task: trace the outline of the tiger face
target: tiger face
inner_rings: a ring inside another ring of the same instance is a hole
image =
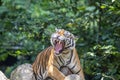
[[[59,55],[65,52],[66,51],[73,49],[75,46],[75,38],[73,34],[68,31],[67,31],[63,29],[56,29],[56,32],[51,35],[51,43],[54,48],[55,54],[58,55]]]

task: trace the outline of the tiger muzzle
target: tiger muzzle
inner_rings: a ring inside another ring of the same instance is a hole
[[[61,54],[64,49],[64,45],[65,45],[64,41],[56,40],[55,41],[54,46],[55,54],[57,55]]]

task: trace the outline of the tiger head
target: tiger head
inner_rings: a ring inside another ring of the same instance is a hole
[[[54,48],[55,53],[56,55],[60,55],[60,54],[73,49],[75,46],[75,38],[73,34],[68,31],[67,31],[63,29],[56,29],[56,32],[51,35],[51,40],[50,38],[51,42],[51,43]]]

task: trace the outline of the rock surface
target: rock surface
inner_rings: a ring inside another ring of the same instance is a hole
[[[10,80],[35,80],[33,73],[32,66],[31,64],[26,63],[24,64],[23,64],[19,66],[13,71],[12,72],[10,78]]]
[[[66,75],[65,80],[81,80],[80,76],[79,76],[75,74],[72,74],[67,76]]]
[[[8,79],[7,78],[0,70],[0,80],[10,80]]]
[[[66,76],[72,74],[72,73],[68,67],[64,66],[60,68],[60,71]]]
[[[23,64],[19,66],[14,70],[12,72],[10,78],[10,80],[35,80],[35,78],[33,74],[33,72],[32,65],[27,63],[26,63],[24,64]],[[81,80],[79,76],[75,74],[71,74],[73,73],[69,70],[70,69],[66,67],[62,67],[60,70],[65,76],[66,74],[66,76],[65,80]],[[47,80],[52,80],[54,79],[49,78],[44,79]],[[1,78],[0,76],[0,80],[8,80],[6,79],[1,79]]]

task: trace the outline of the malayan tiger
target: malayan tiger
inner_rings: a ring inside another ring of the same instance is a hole
[[[40,53],[38,55],[35,61],[32,66],[33,68],[33,70],[36,80],[43,80],[47,77],[49,76],[50,77],[54,80],[64,80],[66,76],[60,71],[60,67],[65,66],[66,66],[71,70],[73,74],[78,74],[81,78],[81,80],[85,80],[82,67],[81,68],[80,62],[75,46],[75,36],[71,33],[70,32],[63,29],[56,29],[56,32],[55,32],[51,35],[51,39],[50,39],[52,46],[49,47],[44,50]]]

